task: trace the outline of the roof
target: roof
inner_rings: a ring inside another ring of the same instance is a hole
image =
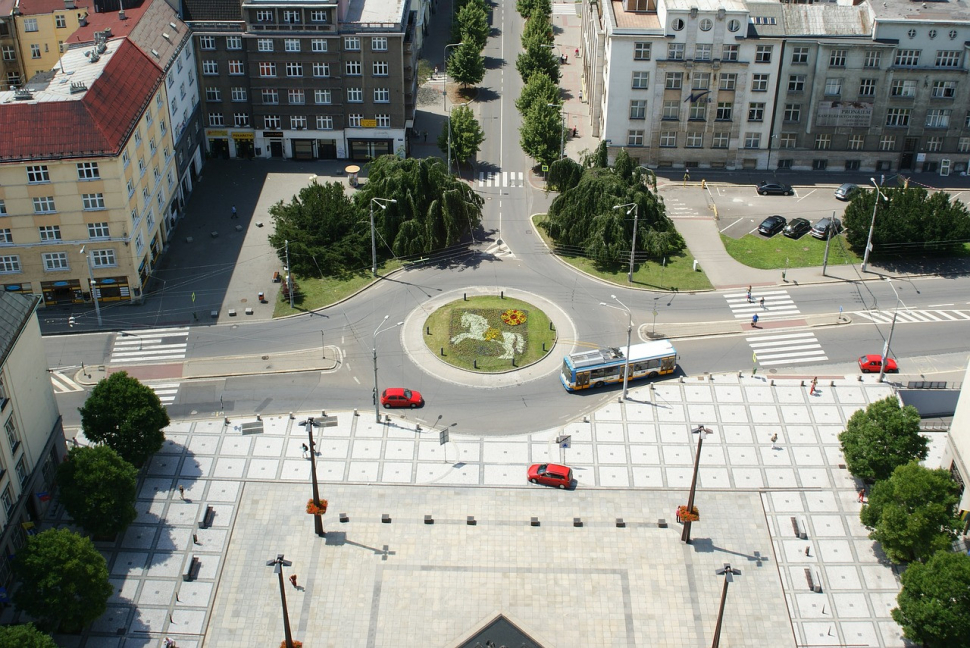
[[[16,0],[0,0],[0,19],[6,18],[11,16],[13,10],[16,5]]]
[[[144,2],[136,6],[125,8],[125,20],[121,19],[118,11],[114,11],[99,13],[89,13],[85,25],[80,27],[64,41],[69,47],[79,44],[85,44],[94,42],[94,33],[110,29],[112,38],[118,38],[128,36],[138,23],[149,7],[149,2]],[[163,0],[156,0],[154,4],[160,1],[163,5]]]
[[[135,28],[131,30],[130,40],[147,55],[155,59],[163,69],[168,69],[179,50],[181,44],[190,37],[188,26],[179,19],[176,11],[164,0],[151,0],[147,10]],[[157,58],[153,52],[158,52]]]
[[[6,362],[8,356],[21,332],[32,314],[38,298],[34,297],[30,298],[20,294],[9,292],[1,292],[0,297],[0,365]]]
[[[20,13],[24,15],[40,15],[51,14],[55,11],[65,11],[86,10],[89,15],[93,14],[94,10],[90,0],[78,0],[73,9],[67,9],[64,0],[20,0],[18,6]]]
[[[183,18],[186,22],[193,21],[243,21],[240,0],[183,0]]]
[[[7,136],[0,139],[0,161],[14,161],[66,157],[89,157],[119,154],[134,127],[163,78],[161,68],[126,38],[107,42],[108,48],[99,62],[89,62],[81,49],[71,50],[62,57],[62,64],[69,74],[57,70],[27,84],[34,92],[31,101],[17,101],[12,91],[0,91],[0,123],[4,124]],[[70,94],[70,83],[80,83],[87,85],[86,91]]]

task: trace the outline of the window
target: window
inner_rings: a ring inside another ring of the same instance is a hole
[[[828,160],[824,159],[814,159],[813,162],[813,170],[819,171],[823,171],[827,168]]]
[[[958,151],[961,153],[966,153],[970,152],[970,137],[960,137],[958,140]]]
[[[702,72],[697,72],[695,71],[692,76],[692,89],[710,89],[710,73]]]
[[[831,148],[831,136],[828,134],[817,134],[815,138],[815,143],[814,148],[817,150],[827,150]]]
[[[66,22],[66,18],[63,14],[59,14],[55,16],[55,24],[56,28],[66,28],[67,24]]]
[[[677,133],[674,131],[665,131],[660,133],[660,147],[667,148],[673,148],[677,146]]]
[[[791,64],[808,64],[809,47],[805,46],[794,46],[792,49]]]
[[[649,85],[649,71],[641,71],[639,72],[633,72],[632,83],[632,89],[647,89]]]
[[[100,178],[98,163],[96,162],[83,162],[76,164],[77,172],[79,180],[94,180]]]
[[[382,128],[390,128],[391,122],[390,115],[384,114],[377,114],[376,117],[377,127]]]
[[[345,64],[345,71],[346,75],[351,76],[360,76],[362,73],[362,66],[360,61],[346,61]]]
[[[755,102],[757,103],[749,103],[748,110],[748,121],[763,121],[764,115],[765,103]]]
[[[24,18],[24,32],[34,32],[38,31],[38,25],[37,18]]]
[[[21,486],[25,485],[27,480],[29,477],[29,472],[26,465],[26,461],[25,456],[22,455],[16,464],[15,469],[18,476],[19,482]]]
[[[651,43],[647,42],[634,42],[634,60],[647,61],[651,59]]]
[[[229,75],[244,75],[244,66],[242,61],[238,60],[231,60],[228,62],[229,68]]]
[[[942,142],[943,138],[938,136],[935,136],[927,138],[926,147],[928,152],[939,152],[942,147]]]
[[[204,60],[202,63],[203,71],[203,75],[218,75],[218,65],[216,61]]]
[[[385,88],[376,88],[374,91],[374,97],[373,101],[376,103],[390,103],[390,93],[389,89]]]
[[[33,59],[37,59],[41,58],[40,44],[30,44],[31,58]]]
[[[239,36],[226,36],[226,50],[242,50],[242,38]],[[181,66],[181,62],[180,60],[176,62]]]
[[[932,96],[934,98],[953,98],[955,95],[955,82],[951,81],[933,81]]]
[[[91,250],[92,265],[95,267],[113,267],[117,265],[114,249],[108,249],[106,250]]]
[[[644,140],[644,130],[629,130],[628,133],[628,137],[627,144],[630,146],[643,146]]]
[[[219,88],[215,87],[206,87],[206,100],[212,102],[216,102],[221,101],[221,93]]]
[[[752,91],[759,92],[766,92],[768,89],[770,75],[766,74],[754,74],[752,78]]]
[[[311,51],[315,53],[323,53],[328,51],[327,45],[327,41],[324,39],[314,38],[316,39],[311,39]]]
[[[300,23],[301,21],[300,12],[296,10],[283,10],[283,22],[288,23]]]
[[[859,95],[862,96],[870,97],[875,95],[876,81],[875,79],[861,79],[859,89]]]
[[[729,145],[729,132],[714,132],[712,140],[712,148],[719,149],[727,149]]]
[[[797,145],[797,135],[794,133],[782,133],[779,139],[779,144],[780,148],[787,149],[794,149]]]
[[[322,63],[316,62],[312,64],[312,73],[314,77],[330,77],[330,67],[329,63]]]
[[[136,130],[134,133],[134,140],[136,147],[140,146],[142,142],[142,136],[140,131]]]
[[[668,51],[667,58],[670,60],[684,60],[685,44],[683,43],[668,43]]]
[[[693,132],[686,133],[685,148],[701,148],[703,145],[703,133]]]
[[[271,62],[260,62],[259,65],[259,77],[276,77],[277,75],[276,64]]]
[[[371,50],[376,52],[380,51],[383,52],[388,50],[388,41],[387,37],[371,37]]]
[[[800,119],[801,104],[790,104],[785,104],[784,115],[784,121],[789,122],[798,122]]]
[[[739,45],[722,45],[722,61],[735,62],[739,60]]]
[[[719,90],[735,90],[736,88],[737,73],[722,73],[719,78]]]
[[[967,111],[965,115],[964,128],[970,128],[970,111]]]
[[[51,213],[55,212],[55,205],[53,195],[48,197],[36,197],[32,199],[34,209],[34,213]]]
[[[332,91],[328,89],[323,90],[319,89],[314,91],[314,100],[316,104],[332,104]]]
[[[84,210],[94,210],[105,209],[105,201],[102,193],[96,193],[92,194],[82,194],[82,204]]]
[[[16,51],[13,47],[8,45],[4,45],[0,50],[2,50],[2,56],[3,60],[8,61],[16,61]]]
[[[45,271],[60,271],[69,270],[68,260],[66,252],[54,252],[52,253],[44,253],[42,256]]]
[[[234,102],[243,102],[247,101],[247,89],[244,87],[232,87],[231,90],[231,100]]]
[[[274,43],[273,39],[267,39],[261,38],[257,40],[257,50],[260,52],[270,52],[274,51]]]
[[[679,112],[680,104],[679,100],[667,100],[663,102],[662,111],[662,119],[669,120],[679,120]]]
[[[949,125],[949,120],[951,111],[947,109],[932,109],[927,112],[926,122],[925,125],[929,128],[947,128]]]
[[[696,102],[689,105],[688,118],[690,120],[701,120],[706,121],[707,117],[707,110],[708,104],[705,102]]]
[[[20,85],[21,81],[20,74],[16,71],[8,71],[7,74],[6,81],[8,85],[16,86]]]
[[[719,121],[730,121],[733,117],[733,102],[718,102],[717,106],[715,119]]]
[[[234,127],[249,127],[249,113],[234,113]]]
[[[305,91],[302,89],[290,89],[287,91],[288,99],[288,103],[291,105],[301,105],[305,104]]]
[[[4,426],[5,432],[12,456],[14,455],[16,450],[20,443],[20,439],[18,431],[17,431],[13,416],[10,416],[7,420]]]
[[[891,88],[891,96],[896,97],[915,97],[916,94],[917,84],[915,80],[893,80]]]
[[[760,148],[760,133],[752,133],[750,132],[745,134],[744,144],[744,148],[749,149],[755,149]]]
[[[89,238],[94,239],[105,238],[109,238],[109,226],[107,222],[101,222],[99,223],[88,223],[87,226]]]
[[[257,10],[256,14],[256,18],[257,22],[273,22],[273,12],[270,10]]]
[[[27,166],[27,173],[28,183],[33,184],[50,182],[48,167],[45,165],[39,165],[35,166]]]
[[[824,94],[830,96],[836,96],[841,95],[842,79],[840,78],[826,78]]]
[[[8,274],[11,273],[19,273],[21,269],[18,255],[11,255],[7,256],[0,256],[0,273]]]
[[[756,48],[755,63],[770,63],[772,55],[772,45],[758,45]]]
[[[896,108],[891,108],[887,110],[886,126],[896,126],[903,127],[908,126],[909,123],[910,109]]]
[[[374,62],[372,68],[372,72],[373,76],[388,76],[389,72],[389,66],[387,62]]]
[[[274,105],[279,103],[279,93],[277,89],[264,88],[261,92],[262,98],[262,103],[265,105]]]
[[[144,245],[143,237],[140,231],[135,238],[135,242],[136,252],[139,254],[143,253]]]
[[[682,89],[683,72],[667,72],[665,79],[665,89]]]
[[[697,44],[695,47],[695,52],[694,56],[695,60],[703,61],[707,61],[711,60],[712,56],[712,44]]]
[[[739,20],[735,19],[731,19],[728,23],[728,30],[733,33],[739,31],[741,25]]]
[[[361,88],[346,88],[346,101],[349,103],[359,103],[363,102],[363,92]]]
[[[327,12],[323,10],[310,10],[310,21],[317,23],[324,23],[328,22]]]
[[[344,37],[344,49],[348,51],[360,51],[361,47],[361,42],[359,37],[354,36]]]
[[[635,100],[630,102],[630,119],[643,120],[646,116],[646,100]]]
[[[13,244],[12,232],[9,228],[0,229],[0,244]],[[2,402],[3,398],[0,398],[0,402]]]
[[[362,115],[358,114],[349,114],[348,117],[348,126],[353,127],[360,127],[362,118]]]
[[[301,52],[300,44],[300,40],[295,38],[285,38],[284,41],[284,52]]]
[[[200,36],[199,41],[200,49],[205,50],[215,50],[215,36]]]
[[[141,158],[139,158],[138,163],[139,172],[140,176],[143,176],[147,170],[147,168],[144,162]]]
[[[713,22],[710,18],[705,18],[700,21],[699,27],[703,31],[710,31],[713,27]]]
[[[126,183],[127,191],[129,199],[134,193],[134,186],[132,181],[128,180]]]
[[[830,54],[829,67],[845,67],[846,65],[847,50],[841,49],[835,49]]]
[[[921,50],[907,49],[900,49],[902,50],[897,50],[894,61],[894,65],[898,67],[914,67],[918,65],[921,52]]]
[[[322,115],[316,117],[317,129],[324,130],[332,130],[334,127],[333,120],[332,116],[326,115]]]
[[[850,135],[848,142],[848,150],[862,150],[864,147],[865,135]]]
[[[4,490],[0,499],[2,502],[5,511],[8,517],[11,515],[14,506],[12,494],[11,489],[9,484],[4,487]],[[3,470],[0,470],[0,474],[2,474]]]
[[[864,65],[865,68],[876,69],[880,67],[881,55],[881,51],[875,50],[867,50],[865,54]]]
[[[209,113],[209,127],[220,127],[225,125],[224,121],[224,117],[222,113]]]
[[[788,93],[799,93],[804,91],[805,79],[805,75],[789,75]]]
[[[281,120],[280,116],[276,115],[265,115],[263,119],[264,128],[269,129],[277,129],[281,128]]]
[[[6,215],[7,213],[4,200],[0,199],[0,215]]]
[[[953,68],[960,67],[961,63],[961,51],[938,51],[936,54],[936,58],[935,63],[936,67]]]

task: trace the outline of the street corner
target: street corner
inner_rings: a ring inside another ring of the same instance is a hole
[[[88,386],[95,385],[108,376],[105,365],[96,365],[86,366],[82,364],[81,368],[77,371],[73,377],[74,382],[80,385]]]

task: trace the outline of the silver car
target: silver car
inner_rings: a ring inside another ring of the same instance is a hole
[[[837,199],[845,201],[849,201],[860,189],[855,183],[845,183],[835,190],[834,194]]]

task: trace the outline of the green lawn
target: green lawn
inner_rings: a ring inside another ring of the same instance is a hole
[[[786,267],[806,267],[822,265],[826,241],[816,239],[807,233],[797,240],[786,237],[779,233],[769,239],[756,234],[749,234],[737,240],[722,234],[721,239],[727,252],[736,260],[750,267],[761,269],[782,269]],[[861,263],[861,257],[848,249],[843,236],[831,239],[828,262],[829,265],[837,265]]]
[[[369,270],[342,279],[332,278],[315,279],[309,278],[297,278],[299,293],[292,310],[289,306],[289,301],[283,297],[282,290],[278,290],[274,312],[274,318],[315,310],[338,302],[357,292],[375,280]],[[402,262],[395,260],[390,260],[378,267],[378,275],[385,275],[402,266]]]
[[[703,271],[693,271],[693,257],[686,253],[667,257],[666,267],[660,262],[649,261],[635,265],[632,286],[685,292],[714,289]],[[601,269],[590,259],[578,256],[558,255],[562,260],[583,272],[614,284],[629,286],[628,278],[629,264],[620,264],[613,268]],[[536,228],[543,240],[550,249],[554,249],[554,243],[538,224],[545,218],[545,214],[540,214],[533,217]]]

